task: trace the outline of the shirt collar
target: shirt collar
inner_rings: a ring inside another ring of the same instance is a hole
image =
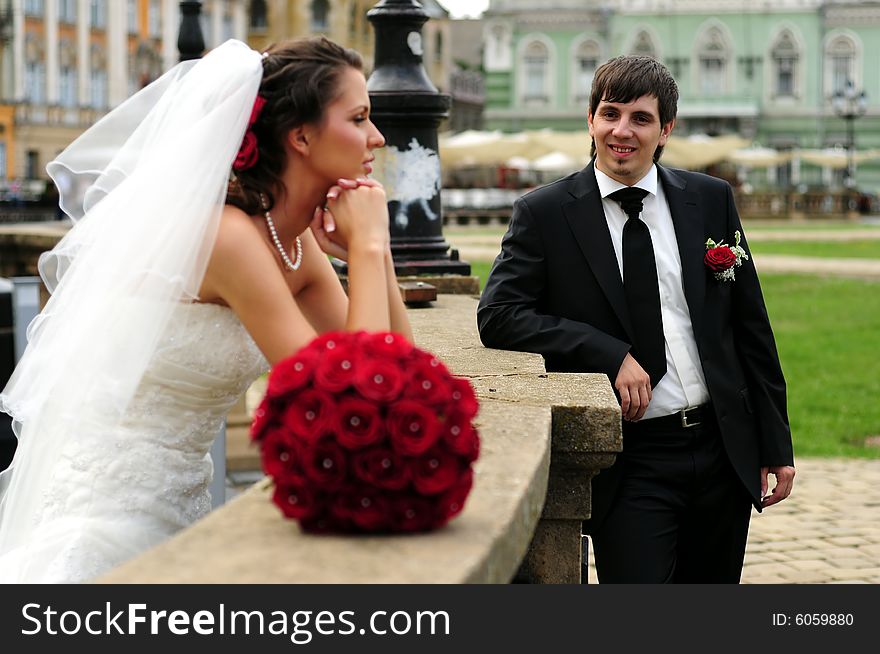
[[[627,186],[613,179],[594,166],[595,173],[602,199],[614,192]],[[656,165],[652,164],[651,168],[648,171],[634,186],[645,190],[652,195],[656,196],[657,192],[658,175]]]

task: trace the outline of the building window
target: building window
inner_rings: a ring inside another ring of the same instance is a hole
[[[65,66],[60,69],[59,86],[59,101],[61,106],[70,108],[77,106],[77,73],[76,68]]]
[[[0,141],[0,179],[7,179],[8,175],[7,150],[7,146],[5,141]]]
[[[855,69],[856,47],[852,40],[845,36],[839,36],[830,43],[826,53],[830,64],[831,80],[831,95],[844,92],[848,82],[855,79]]]
[[[138,13],[137,0],[126,0],[126,18],[127,30],[129,34],[136,34],[138,31]]]
[[[699,55],[699,89],[703,95],[721,95],[726,91],[727,59],[727,50],[722,33],[718,28],[711,28],[704,36]]]
[[[28,61],[25,66],[25,76],[24,85],[25,99],[31,103],[36,105],[45,104],[46,98],[46,72],[45,65],[39,61]]]
[[[39,175],[39,152],[35,150],[29,150],[26,152],[25,169],[25,179],[37,179]]]
[[[600,50],[598,44],[594,41],[583,41],[575,52],[574,63],[573,97],[575,102],[584,102],[588,100],[592,85],[594,75],[600,60]]]
[[[772,58],[775,71],[775,96],[780,97],[793,97],[797,94],[795,86],[799,54],[792,35],[788,32],[783,32],[776,41],[772,50]]]
[[[27,16],[44,16],[44,0],[25,0],[24,5],[24,11]]]
[[[549,52],[547,46],[539,41],[534,41],[527,46],[524,56],[524,71],[525,75],[524,100],[539,100],[544,102],[548,100],[546,83],[548,78],[549,58]]]
[[[108,105],[108,84],[107,71],[102,69],[90,71],[90,103],[93,108],[100,109],[105,109]]]
[[[643,30],[638,33],[632,50],[632,54],[656,58],[656,48],[652,38],[648,32]]]
[[[57,0],[58,4],[58,17],[60,22],[68,23],[72,24],[76,22],[76,0]]]
[[[250,28],[258,30],[264,30],[268,28],[268,22],[266,0],[251,0],[250,7]]]
[[[322,32],[327,31],[329,24],[329,4],[328,0],[312,0],[311,5],[311,31],[316,32]]]
[[[90,23],[93,28],[105,28],[107,23],[107,11],[106,0],[90,0]]]

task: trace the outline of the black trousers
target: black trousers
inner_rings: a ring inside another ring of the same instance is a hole
[[[667,419],[660,419],[660,427],[650,421],[623,424],[624,447],[614,466],[621,466],[618,489],[607,516],[592,536],[598,578],[600,583],[738,583],[741,575],[752,504],[749,496],[728,460],[714,416],[710,415],[697,427],[684,428]]]

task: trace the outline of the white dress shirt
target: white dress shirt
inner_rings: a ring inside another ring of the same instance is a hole
[[[702,405],[710,399],[699,356],[683,287],[680,254],[670,211],[660,184],[656,166],[652,165],[649,171],[635,186],[648,191],[648,195],[644,198],[641,218],[648,226],[653,245],[658,276],[667,368],[666,374],[654,388],[652,399],[644,416],[647,419],[672,414],[682,409]],[[625,186],[596,169],[595,173],[600,191],[605,215],[619,267],[620,275],[623,280],[623,258],[622,247],[623,227],[628,218],[618,203],[607,196]]]

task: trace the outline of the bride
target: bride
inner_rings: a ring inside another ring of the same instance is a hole
[[[412,339],[390,256],[387,204],[383,188],[370,179],[372,151],[385,143],[369,116],[370,104],[359,55],[322,37],[280,43],[261,56],[239,41],[229,41],[200,60],[179,65],[100,120],[47,167],[61,189],[63,209],[78,222],[55,249],[40,258],[41,275],[53,296],[29,329],[29,347],[0,398],[0,408],[12,415],[20,443],[12,464],[0,477],[0,580],[7,582],[76,582],[89,580],[161,541],[205,514],[211,504],[207,490],[212,468],[208,450],[228,410],[256,377],[327,330],[395,330]],[[326,255],[347,259],[350,271],[347,298]]]

